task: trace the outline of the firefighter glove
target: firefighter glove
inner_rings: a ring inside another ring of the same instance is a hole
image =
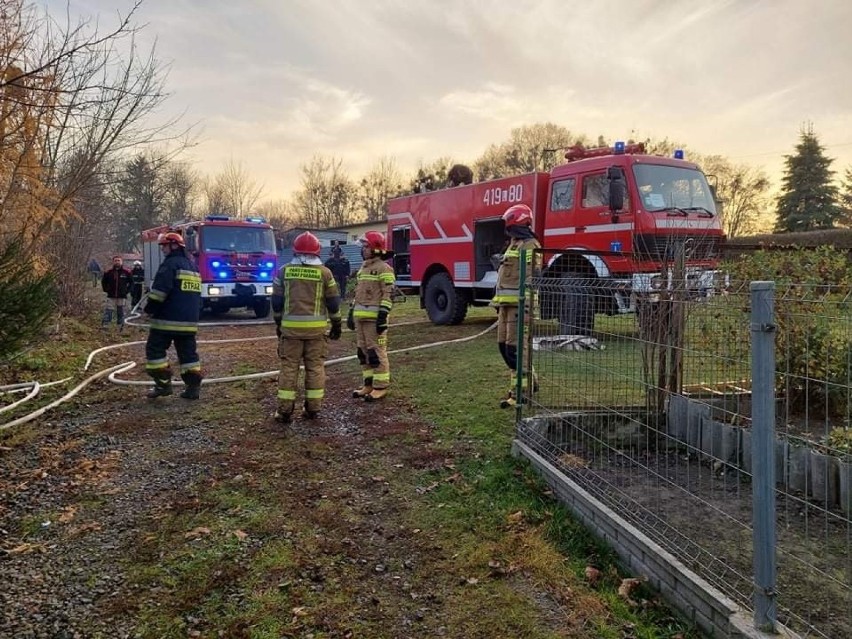
[[[342,332],[341,320],[339,319],[331,319],[331,325],[329,335],[329,340],[336,340],[340,339]]]
[[[377,334],[381,335],[387,330],[388,326],[388,311],[384,309],[379,310],[376,322],[376,330]]]
[[[354,315],[354,308],[350,307],[349,311],[347,316],[346,325],[349,330],[355,330]]]

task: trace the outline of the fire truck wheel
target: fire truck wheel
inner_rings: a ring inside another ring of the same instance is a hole
[[[458,324],[464,320],[467,310],[467,300],[455,289],[448,273],[438,273],[429,279],[424,292],[424,304],[431,322],[439,325]]]
[[[262,299],[254,302],[253,308],[256,318],[260,319],[264,318],[268,316],[271,308],[270,300],[266,299]]]
[[[569,273],[562,279],[562,286],[561,303],[558,303],[559,313],[559,326],[560,334],[567,335],[591,335],[594,329],[594,302],[588,278],[580,274]]]

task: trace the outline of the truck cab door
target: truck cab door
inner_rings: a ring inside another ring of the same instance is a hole
[[[620,210],[611,210],[613,181],[610,175],[612,169],[602,169],[581,175],[580,182],[578,204],[576,219],[576,228],[578,235],[585,234],[585,238],[578,237],[582,246],[599,251],[630,251],[632,247],[631,237],[632,227],[632,218],[628,190],[623,178],[619,187],[623,196]]]

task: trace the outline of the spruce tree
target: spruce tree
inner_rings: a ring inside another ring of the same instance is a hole
[[[841,209],[839,220],[844,227],[852,227],[852,166],[846,168],[839,201],[839,205]]]
[[[777,209],[776,232],[790,232],[832,228],[841,212],[837,202],[838,192],[832,181],[833,172],[830,167],[833,159],[826,157],[817,137],[810,125],[801,131],[799,143],[794,154],[785,156],[786,169],[782,182],[782,193],[777,200]]]

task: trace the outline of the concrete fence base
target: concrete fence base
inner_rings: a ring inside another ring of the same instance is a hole
[[[558,499],[568,507],[581,522],[614,549],[630,572],[646,577],[651,585],[671,603],[705,632],[714,637],[743,637],[761,639],[784,637],[793,638],[798,636],[782,627],[778,634],[768,634],[754,629],[751,615],[709,583],[682,564],[679,560],[590,494],[522,440],[514,439],[512,447],[513,454],[528,459],[549,485]]]

